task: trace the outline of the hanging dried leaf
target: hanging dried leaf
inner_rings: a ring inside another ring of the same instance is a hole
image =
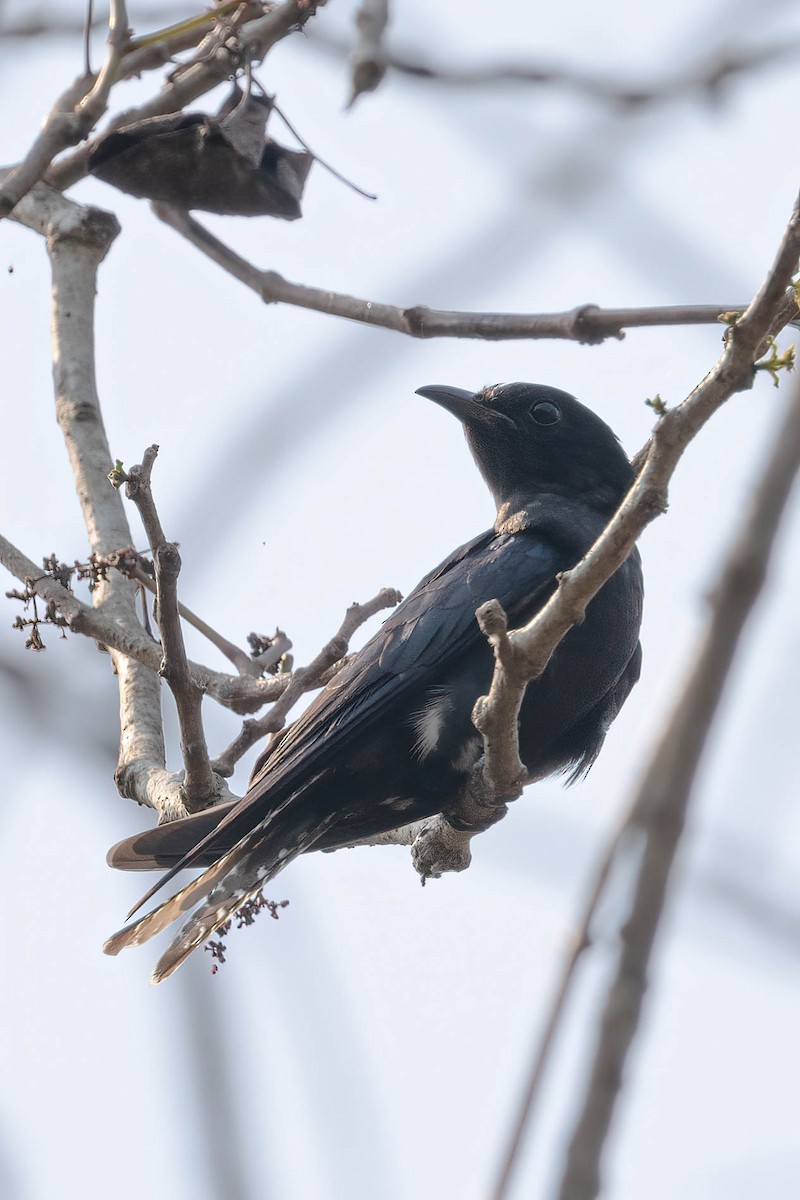
[[[91,174],[131,195],[170,203],[182,208],[243,216],[268,215],[293,220],[301,216],[300,201],[313,158],[309,153],[287,149],[265,135],[272,104],[268,97],[251,93],[245,96],[236,85],[216,116],[202,113],[177,114],[140,121],[100,138],[89,159]]]

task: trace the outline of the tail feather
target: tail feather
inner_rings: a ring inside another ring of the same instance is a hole
[[[111,936],[104,945],[104,952],[114,956],[127,947],[143,944],[202,901],[158,962],[151,981],[156,983],[167,977],[200,945],[228,920],[239,907],[254,896],[291,861],[311,847],[328,830],[334,816],[309,821],[309,815],[289,809],[273,814],[240,839],[220,860],[155,909]]]
[[[151,976],[151,982],[157,984],[174,972],[187,957],[233,916],[237,909],[251,899],[290,862],[316,842],[331,821],[327,821],[304,831],[291,845],[276,849],[273,833],[258,828],[238,845],[241,852],[236,865],[208,895],[206,900],[183,926],[179,933],[158,961]],[[271,843],[273,848],[268,850],[267,842]]]
[[[237,852],[244,843],[253,838],[256,830],[244,838],[215,864],[153,910],[108,938],[103,947],[105,953],[113,956],[129,946],[140,945],[149,940],[208,895],[219,881],[230,871]]]
[[[117,843],[107,852],[108,866],[127,871],[163,870],[174,865],[188,854],[227,817],[238,801],[219,805],[196,814],[142,831]],[[195,859],[194,865],[206,867],[213,864],[238,841],[238,837],[221,835],[219,841],[210,845],[208,851]]]

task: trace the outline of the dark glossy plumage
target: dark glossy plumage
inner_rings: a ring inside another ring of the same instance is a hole
[[[596,415],[562,391],[526,384],[511,384],[472,394],[449,388],[420,389],[461,419],[474,456],[499,508],[495,527],[458,549],[429,574],[257,766],[245,798],[237,803],[135,836],[113,848],[108,861],[124,869],[170,868],[167,879],[182,865],[205,865],[208,870],[170,901],[108,941],[108,953],[145,940],[200,901],[204,902],[157,965],[154,979],[164,978],[249,896],[304,850],[334,847],[456,806],[482,746],[470,718],[475,699],[489,688],[493,655],[475,620],[475,609],[487,599],[498,598],[514,624],[524,623],[552,593],[558,573],[571,567],[596,539],[632,481],[632,469],[614,434]],[[577,775],[590,767],[613,720],[639,675],[642,580],[638,554],[634,552],[589,605],[584,622],[566,635],[541,679],[527,689],[520,720],[520,753],[533,779],[566,769]]]

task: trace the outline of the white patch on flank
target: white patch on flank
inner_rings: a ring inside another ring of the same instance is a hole
[[[452,768],[458,772],[469,772],[475,764],[480,756],[482,748],[481,739],[477,736],[470,739],[462,745],[461,749],[452,761]]]
[[[452,706],[447,692],[435,687],[429,694],[429,699],[424,708],[413,715],[412,723],[416,739],[411,751],[421,760],[436,751],[445,720],[451,711]]]
[[[289,848],[283,848],[278,851],[277,857],[279,861],[281,861],[286,858],[289,854]]]

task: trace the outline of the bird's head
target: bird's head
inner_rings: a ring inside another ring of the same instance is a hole
[[[603,513],[613,513],[633,480],[632,467],[613,431],[601,418],[569,394],[551,387],[520,382],[487,387],[475,394],[455,387],[435,385],[417,389],[417,393],[439,404],[461,421],[473,456],[494,497],[499,510],[509,506],[523,507],[531,498],[544,493],[580,500]]]

